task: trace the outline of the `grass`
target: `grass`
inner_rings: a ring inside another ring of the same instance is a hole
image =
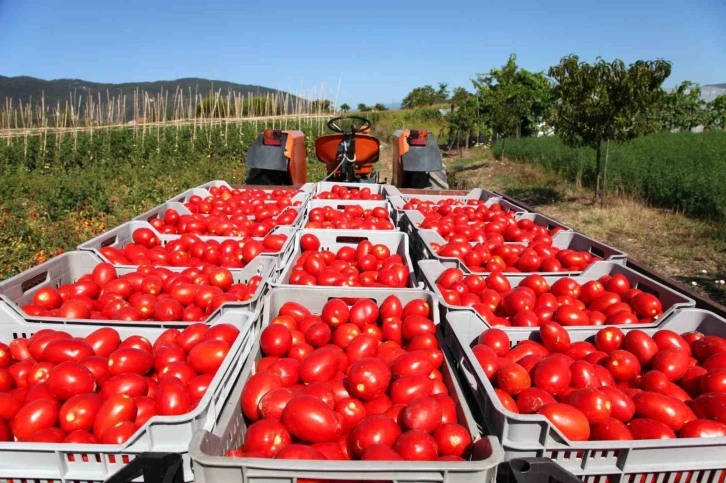
[[[603,207],[593,202],[594,195],[589,189],[581,188],[539,165],[515,162],[507,159],[503,161],[494,159],[490,151],[483,148],[469,151],[464,158],[448,162],[447,168],[452,189],[469,189],[477,187],[504,192],[534,206],[540,211],[589,236],[624,251],[634,259],[681,281],[721,303],[726,303],[726,286],[717,282],[726,279],[726,228],[723,223],[690,218],[680,213],[649,206],[626,194],[612,196]]]

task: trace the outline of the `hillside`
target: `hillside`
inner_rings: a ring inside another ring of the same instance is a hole
[[[86,97],[90,95],[98,96],[99,92],[104,102],[107,94],[112,97],[117,97],[122,94],[127,96],[127,110],[132,109],[131,105],[134,93],[137,89],[155,95],[163,90],[173,94],[178,87],[188,94],[191,88],[192,95],[196,92],[206,95],[211,91],[221,90],[224,95],[229,90],[242,95],[262,95],[279,93],[278,90],[256,85],[239,84],[230,82],[198,78],[187,78],[149,82],[121,83],[117,84],[92,82],[78,79],[65,79],[45,80],[27,76],[8,77],[0,75],[0,98],[3,102],[7,98],[12,98],[14,103],[40,99],[43,93],[46,105],[53,105],[59,102],[63,105],[72,95]],[[291,102],[296,98],[291,95]]]

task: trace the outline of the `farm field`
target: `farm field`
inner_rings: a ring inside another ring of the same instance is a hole
[[[680,280],[691,288],[708,295],[722,304],[726,302],[726,285],[718,283],[726,278],[726,233],[723,222],[696,219],[671,210],[649,206],[633,196],[625,194],[611,195],[603,208],[593,202],[594,194],[591,190],[581,187],[537,163],[516,162],[510,159],[496,160],[488,149],[472,149],[463,158],[448,160],[447,167],[451,189],[468,189],[479,187],[502,191],[527,203],[549,216],[591,237],[623,250],[634,259],[652,267],[662,273]]]

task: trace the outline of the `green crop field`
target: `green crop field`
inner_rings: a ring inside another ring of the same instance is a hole
[[[611,192],[633,195],[656,206],[675,209],[689,215],[722,221],[726,220],[726,131],[713,131],[704,133],[655,134],[638,138],[627,144],[610,146],[609,175],[609,187]],[[590,149],[572,149],[564,146],[557,137],[508,139],[506,143],[506,157],[515,161],[536,163],[573,181],[581,180],[584,186],[590,187],[595,185],[595,160],[594,151]],[[497,157],[501,152],[501,142],[493,147]]]
[[[210,126],[190,125],[143,128],[120,127],[73,133],[52,133],[0,139],[0,278],[4,278],[41,262],[61,251],[71,250],[81,243],[118,225],[187,189],[215,179],[223,179],[233,184],[243,184],[246,176],[244,161],[247,148],[258,132],[267,127],[264,123],[240,122]],[[285,128],[305,131],[308,150],[309,181],[316,181],[324,178],[325,166],[314,159],[313,141],[324,128],[318,120],[289,121]]]

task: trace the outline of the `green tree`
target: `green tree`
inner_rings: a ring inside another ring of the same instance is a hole
[[[720,95],[708,103],[706,107],[707,115],[706,113],[705,128],[707,130],[726,129],[726,95]]]
[[[346,103],[343,103],[340,107],[342,112],[345,113],[346,113],[350,110],[350,106]]]
[[[370,107],[363,103],[359,103],[357,107],[357,110],[360,112],[367,112],[371,111],[371,107]]]
[[[451,107],[452,111],[456,109],[456,107],[462,104],[471,95],[465,88],[461,87],[455,88],[451,97]]]
[[[517,67],[515,54],[511,54],[506,65],[501,68],[496,68],[485,74],[480,74],[472,81],[476,90],[482,115],[493,131],[503,137],[502,150],[503,155],[507,137],[521,136],[524,126],[531,130],[533,126],[547,115],[550,110],[554,100],[550,85],[543,73],[533,73]]]
[[[468,148],[470,133],[475,132],[487,131],[486,127],[482,121],[477,97],[469,94],[465,99],[461,94],[456,107],[446,117],[451,137],[451,141],[453,144],[453,137],[455,132],[457,145],[461,148],[461,135],[465,134],[465,144]]]
[[[422,87],[416,87],[402,99],[402,108],[407,109],[428,106],[441,102],[446,102],[440,98],[445,91],[448,96],[447,85],[445,84],[439,84],[439,92],[430,85],[426,85]]]
[[[450,93],[448,89],[448,83],[442,82],[438,82],[438,89],[436,95],[436,102],[443,103],[449,100]]]
[[[572,55],[562,59],[559,64],[549,69],[549,75],[556,83],[554,90],[558,100],[554,109],[553,122],[556,131],[566,145],[573,147],[589,147],[596,150],[596,196],[603,202],[607,188],[607,166],[610,142],[624,143],[650,130],[650,124],[645,122],[647,111],[662,99],[663,93],[661,86],[671,72],[671,64],[663,60],[636,62],[627,67],[620,59],[609,63],[600,58],[592,65],[579,61],[578,56]],[[606,144],[605,162],[603,167],[601,153],[602,143]]]
[[[380,103],[376,103],[373,107],[373,110],[376,111],[387,111],[388,109],[384,104]]]
[[[202,100],[196,107],[196,117],[203,117],[208,118],[213,117],[217,118],[232,117],[235,115],[235,106],[232,104],[227,102],[226,99],[211,97],[209,97]],[[152,116],[147,114],[147,118]]]
[[[314,100],[311,104],[311,112],[332,112],[333,108],[332,101],[325,99],[323,100]]]
[[[655,115],[658,128],[665,131],[679,130],[688,131],[706,122],[707,112],[704,108],[706,103],[700,99],[701,91],[698,85],[689,81],[685,81],[670,92],[663,95],[661,101],[655,107]]]

